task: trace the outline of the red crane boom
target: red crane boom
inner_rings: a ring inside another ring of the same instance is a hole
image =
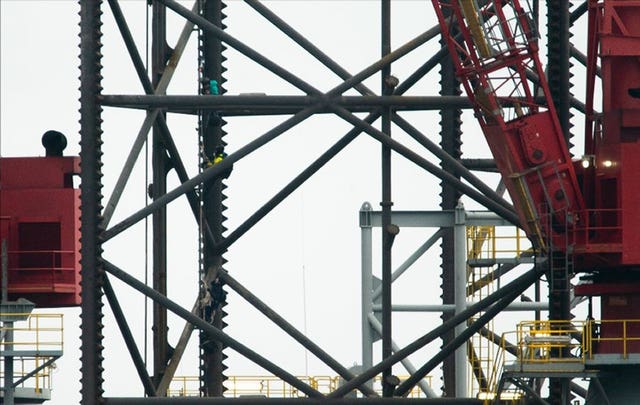
[[[558,250],[567,246],[566,232],[577,226],[581,219],[579,214],[584,208],[582,195],[561,127],[554,108],[546,79],[537,54],[538,48],[536,34],[532,26],[530,17],[517,0],[506,2],[491,2],[481,7],[473,0],[448,1],[432,0],[438,19],[458,76],[475,109],[475,115],[481,126],[525,230],[535,245],[545,250],[550,240]]]
[[[550,280],[563,281],[559,288],[550,286],[550,301],[561,309],[554,315],[570,316],[567,295],[571,271],[586,273],[574,291],[576,295],[600,297],[601,317],[598,344],[593,346],[592,359],[599,366],[624,366],[631,377],[619,384],[616,377],[601,377],[602,392],[606,392],[613,404],[631,398],[637,403],[637,378],[640,374],[640,361],[627,355],[640,353],[640,245],[640,215],[638,209],[638,190],[640,186],[640,23],[640,0],[589,0],[589,15],[585,153],[580,166],[572,162],[538,55],[537,37],[529,15],[517,0],[491,1],[481,6],[474,0],[432,0],[445,39],[458,76],[474,106],[475,112],[526,232],[533,242],[543,249],[551,245],[553,251],[566,252],[574,267],[566,260],[560,260],[566,277],[551,256]],[[595,114],[594,97],[598,59],[601,65],[602,91],[602,114]],[[621,356],[622,361],[611,360]]]

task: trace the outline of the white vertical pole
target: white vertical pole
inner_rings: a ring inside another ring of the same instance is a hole
[[[373,314],[373,280],[372,257],[372,236],[371,213],[372,209],[370,203],[366,202],[362,206],[360,212],[361,242],[361,284],[362,288],[361,299],[362,351],[362,369],[367,370],[373,366],[373,336],[374,332],[369,322],[369,314]],[[371,381],[367,385],[372,386]]]
[[[457,314],[465,310],[466,306],[467,266],[466,241],[466,216],[463,204],[459,203],[455,210],[454,221],[454,261],[455,307],[455,313]],[[469,396],[468,389],[468,374],[467,345],[463,343],[455,352],[455,394],[457,398],[464,398]],[[466,321],[455,327],[455,337],[460,334],[467,328]]]

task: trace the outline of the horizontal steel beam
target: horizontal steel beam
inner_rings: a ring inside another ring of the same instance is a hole
[[[102,403],[105,405],[141,405],[161,403],[166,404],[191,404],[196,405],[203,404],[234,405],[482,405],[484,401],[472,398],[344,398],[322,399],[298,398],[270,398],[262,397],[230,398],[216,397],[218,398],[181,397],[159,398],[104,398]]]
[[[419,305],[421,304],[412,305],[402,304],[392,305],[392,311],[401,312],[455,312],[455,304],[453,304]],[[549,302],[511,302],[503,311],[525,311],[548,310],[549,306]],[[378,312],[382,310],[382,306],[379,304],[373,304],[373,310]],[[472,302],[467,302],[466,307],[477,304],[477,302],[470,301]]]
[[[460,160],[461,164],[470,170],[477,171],[498,172],[498,171],[494,158],[464,158]]]
[[[445,210],[443,211],[392,211],[392,223],[400,227],[452,227],[454,224],[454,210]],[[472,226],[516,226],[495,213],[488,211],[466,211],[466,224]],[[382,227],[382,215],[381,211],[361,211],[366,215],[360,215],[360,226],[365,226]]]
[[[348,107],[377,107],[384,106],[389,107],[412,106],[424,109],[438,110],[444,107],[463,108],[471,108],[471,104],[467,97],[455,96],[400,96],[396,95],[382,96],[369,95],[363,96],[340,96],[328,97],[324,95],[308,96],[285,95],[247,94],[238,95],[102,95],[99,100],[103,106],[122,107],[127,108],[142,107],[146,109],[163,108],[172,108],[215,109],[223,112],[228,109],[235,109],[247,106],[258,107],[262,106],[272,108],[276,107],[301,108],[326,103]]]

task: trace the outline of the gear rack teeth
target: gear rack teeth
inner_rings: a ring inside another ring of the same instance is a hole
[[[97,100],[102,91],[101,58],[101,14],[102,1],[88,2],[79,0],[80,8],[80,90],[81,176],[80,219],[81,225],[81,253],[82,277],[80,282],[81,288],[81,373],[81,404],[91,404],[102,400],[103,394],[103,335],[102,288],[104,273],[101,242],[104,229],[102,222],[102,182],[101,117],[102,109]]]
[[[219,342],[215,344],[203,344],[207,337],[201,333],[200,368],[201,393],[205,396],[223,396],[225,389],[224,383],[227,379],[225,372],[227,368],[223,361],[228,357],[223,353],[225,346]],[[217,81],[219,94],[224,95],[226,91],[225,87],[226,81],[224,74],[227,70],[223,65],[227,59],[223,54],[227,48],[221,41],[211,34],[199,30],[199,65],[201,69],[201,80],[205,78]],[[223,179],[219,179],[210,187],[205,187],[203,194],[203,206],[206,218],[216,239],[221,240],[227,229],[225,225],[227,218],[224,214],[227,208],[223,203],[227,198],[225,191],[227,187]],[[227,123],[224,117],[219,117],[215,126],[202,130],[204,125],[200,125],[200,141],[207,157],[220,146],[227,147],[225,139],[226,133],[224,127]],[[200,0],[201,14],[215,25],[224,30],[228,27],[224,22],[226,15],[223,11],[227,6],[223,0]],[[210,257],[208,244],[204,242],[201,257],[201,271],[207,269],[210,263],[214,263],[222,269],[227,260],[221,256]],[[227,317],[225,292],[214,317],[213,324],[222,331],[228,324],[223,320]],[[223,292],[225,288],[224,283],[220,283]],[[203,118],[201,114],[201,123]]]
[[[441,110],[440,114],[441,136],[441,148],[455,158],[461,158],[461,116],[462,112],[459,108],[449,110]],[[449,228],[444,231],[441,241],[441,265],[442,269],[441,278],[442,304],[454,304],[453,260],[453,233]],[[452,62],[446,57],[441,63],[440,80],[441,89],[439,95],[460,95],[461,91],[459,82],[455,75]],[[455,397],[455,365],[453,354],[442,362],[442,381],[444,385],[442,389],[445,397]],[[440,205],[442,209],[454,209],[457,205],[460,194],[445,183],[441,182],[441,201]],[[442,348],[454,338],[454,332],[451,331],[442,337]],[[441,316],[443,323],[453,315],[444,312]],[[446,43],[441,40],[440,45],[445,47]]]

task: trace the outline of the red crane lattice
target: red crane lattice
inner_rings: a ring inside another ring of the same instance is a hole
[[[524,229],[538,247],[545,249],[550,239],[559,250],[568,244],[566,230],[574,226],[580,220],[577,213],[583,209],[584,205],[563,132],[554,109],[544,72],[538,57],[537,37],[529,14],[517,0],[506,2],[490,2],[480,6],[473,0],[448,1],[432,0],[438,19],[458,76],[474,107],[475,113],[516,208]]]

